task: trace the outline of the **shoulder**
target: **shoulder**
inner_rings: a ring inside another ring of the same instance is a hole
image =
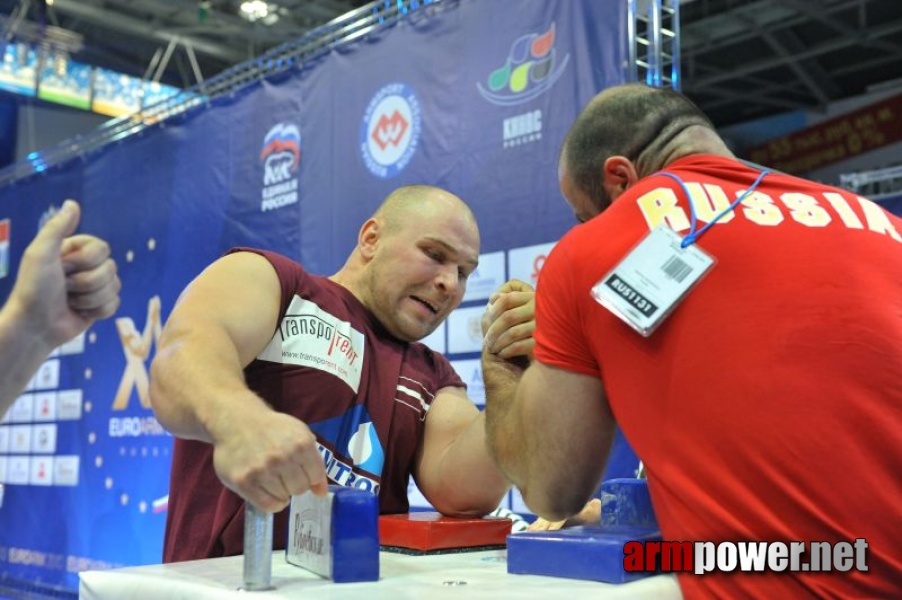
[[[402,375],[416,379],[418,383],[423,384],[429,382],[428,386],[432,393],[444,387],[466,387],[447,358],[442,354],[432,349],[420,342],[412,342],[407,345],[402,367]]]
[[[226,252],[224,256],[234,255],[240,253],[248,253],[257,255],[265,259],[275,271],[284,288],[297,292],[304,293],[322,290],[334,296],[334,288],[338,285],[330,285],[327,278],[319,275],[315,275],[306,270],[299,262],[284,255],[276,252],[258,248],[246,247],[233,247]]]
[[[280,273],[284,271],[306,273],[306,271],[301,264],[279,253],[259,248],[245,247],[233,247],[224,253],[224,256],[244,252],[256,254],[264,258]]]
[[[565,234],[561,238],[554,246],[547,256],[540,272],[540,280],[544,283],[552,278],[556,280],[567,273],[572,267],[571,260],[574,255],[581,254],[579,250],[594,242],[590,241],[597,238],[599,225],[603,225],[601,219],[607,215],[601,215],[591,220],[575,226]]]
[[[320,308],[314,310],[325,311],[336,316],[347,315],[344,298],[336,284],[332,284],[325,277],[309,273],[300,263],[284,255],[264,249],[245,247],[235,247],[226,252],[223,258],[228,259],[240,256],[256,256],[259,264],[269,264],[281,291],[281,307],[283,312],[293,303],[312,303]],[[241,279],[231,282],[233,286],[247,282]]]
[[[411,364],[422,365],[427,368],[434,368],[446,364],[450,365],[449,361],[441,354],[433,350],[422,342],[408,342],[406,346],[405,358],[404,361]]]

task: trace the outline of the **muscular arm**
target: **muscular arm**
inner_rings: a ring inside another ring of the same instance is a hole
[[[448,387],[438,391],[427,415],[424,438],[421,444],[414,471],[414,476],[418,486],[430,503],[441,513],[453,516],[483,516],[496,508],[509,488],[509,484],[497,467],[486,445],[484,416],[460,388]]]
[[[280,285],[275,271],[266,259],[256,254],[242,252],[223,257],[209,267],[187,287],[164,327],[156,356],[151,367],[151,401],[157,420],[176,436],[208,442],[214,445],[214,465],[223,484],[262,509],[275,512],[286,506],[292,495],[311,489],[321,494],[326,492],[326,478],[322,460],[316,448],[315,437],[303,422],[288,415],[275,412],[244,384],[243,370],[269,342],[277,328],[280,298]]]
[[[243,369],[267,344],[275,331],[279,308],[280,288],[275,272],[263,257],[248,253],[238,253],[221,258],[209,267],[185,289],[165,325],[151,369],[151,400],[157,419],[175,436],[213,443],[218,425],[228,425],[231,416],[243,412],[255,413],[266,408],[263,401],[250,392],[244,383]]]
[[[415,477],[422,492],[438,510],[446,514],[466,516],[483,515],[495,509],[509,488],[509,483],[502,473],[487,447],[485,414],[480,412],[459,388],[448,388],[439,392],[433,403],[426,422],[426,433],[418,460]],[[533,287],[519,280],[510,280],[501,285],[492,296],[482,322],[485,347],[498,356],[509,360],[512,367],[519,372],[532,356],[535,307]],[[515,390],[518,376],[487,389],[487,404],[494,401],[493,396],[510,397]]]
[[[607,403],[601,381],[596,378],[571,372],[534,361],[521,377],[517,369],[508,362],[488,352],[483,352],[483,369],[487,395],[486,416],[489,447],[506,475],[520,491],[528,507],[539,516],[550,521],[562,520],[580,512],[595,490],[601,478],[614,437],[615,423]],[[517,380],[516,393],[506,392]]]

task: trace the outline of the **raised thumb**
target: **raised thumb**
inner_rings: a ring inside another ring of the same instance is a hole
[[[60,247],[64,239],[74,233],[78,225],[80,218],[80,207],[78,203],[73,200],[66,199],[57,213],[50,218],[39,231],[34,241],[38,243],[54,244],[58,247]]]

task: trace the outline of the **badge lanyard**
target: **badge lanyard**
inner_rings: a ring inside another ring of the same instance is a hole
[[[686,296],[689,292],[714,265],[715,259],[694,243],[718,220],[737,206],[755,190],[769,171],[764,169],[751,186],[728,207],[719,213],[701,229],[697,229],[697,218],[691,197],[685,184],[677,175],[664,171],[655,173],[675,180],[683,190],[690,208],[691,221],[689,233],[683,238],[663,222],[656,227],[609,272],[592,287],[591,294],[594,299],[646,338],[654,331]]]

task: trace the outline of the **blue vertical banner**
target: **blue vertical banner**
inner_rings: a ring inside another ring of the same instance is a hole
[[[0,188],[0,298],[9,293],[22,252],[42,221],[67,197],[78,199],[84,208],[81,230],[109,240],[123,284],[120,310],[50,356],[0,424],[0,482],[5,483],[0,513],[0,577],[76,588],[79,570],[160,562],[166,514],[172,439],[154,418],[147,396],[149,370],[164,322],[185,285],[232,245],[269,248],[301,261],[311,273],[330,274],[339,269],[355,242],[359,228],[388,193],[400,185],[419,183],[442,186],[467,200],[480,222],[484,252],[464,303],[427,342],[453,360],[477,402],[482,403],[478,320],[489,294],[509,276],[537,284],[544,257],[574,221],[556,185],[558,150],[567,128],[585,103],[602,88],[624,81],[627,72],[626,3],[585,0],[447,0],[412,11],[398,23],[327,51],[307,64],[198,106],[93,153]],[[613,467],[618,474],[632,470],[635,459],[624,442]],[[514,495],[507,504],[523,509]]]
[[[475,12],[463,13],[472,41],[463,50],[466,90],[462,124],[463,136],[462,171],[467,195],[473,199],[484,236],[484,251],[556,241],[574,222],[561,198],[557,183],[557,159],[562,138],[582,107],[601,89],[624,81],[627,50],[625,38],[626,3],[602,2],[574,2],[564,1],[527,3],[531,11],[514,2],[492,3],[492,14],[483,17]]]

